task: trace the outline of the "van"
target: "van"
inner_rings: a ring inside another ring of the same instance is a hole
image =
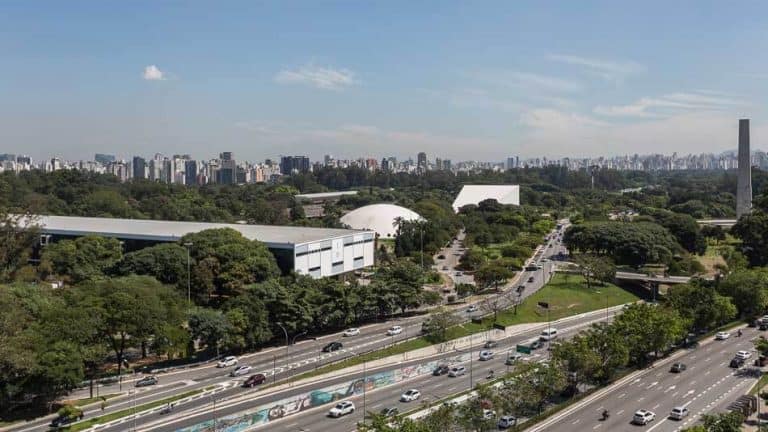
[[[540,340],[545,341],[549,341],[555,339],[557,336],[558,332],[556,328],[552,328],[548,329],[544,329],[540,335]]]

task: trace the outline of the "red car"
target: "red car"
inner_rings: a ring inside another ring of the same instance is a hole
[[[243,383],[243,387],[254,387],[263,383],[266,382],[266,376],[263,374],[256,374],[251,376]]]

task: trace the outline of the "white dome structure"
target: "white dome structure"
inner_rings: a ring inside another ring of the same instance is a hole
[[[344,224],[354,229],[366,229],[375,231],[378,236],[382,238],[395,238],[397,228],[394,224],[398,217],[406,221],[411,221],[424,220],[421,216],[415,212],[406,208],[392,204],[373,204],[358,208],[342,216],[340,220]]]

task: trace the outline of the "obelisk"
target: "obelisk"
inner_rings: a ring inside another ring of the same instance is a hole
[[[739,119],[739,126],[738,155],[738,175],[737,186],[736,211],[737,219],[751,211],[752,201],[751,168],[750,141],[750,134],[749,119]]]

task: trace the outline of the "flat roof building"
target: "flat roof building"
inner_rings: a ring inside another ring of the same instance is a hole
[[[472,204],[476,205],[487,199],[494,199],[501,204],[508,205],[519,205],[519,185],[464,185],[452,205],[455,212],[458,212],[461,207]]]
[[[35,222],[40,228],[41,234],[55,238],[78,237],[92,235],[150,243],[178,242],[184,235],[210,229],[230,228],[239,232],[246,238],[264,243],[276,257],[281,269],[317,277],[331,276],[373,265],[374,253],[374,231],[287,226],[194,222],[62,216],[38,216]]]

